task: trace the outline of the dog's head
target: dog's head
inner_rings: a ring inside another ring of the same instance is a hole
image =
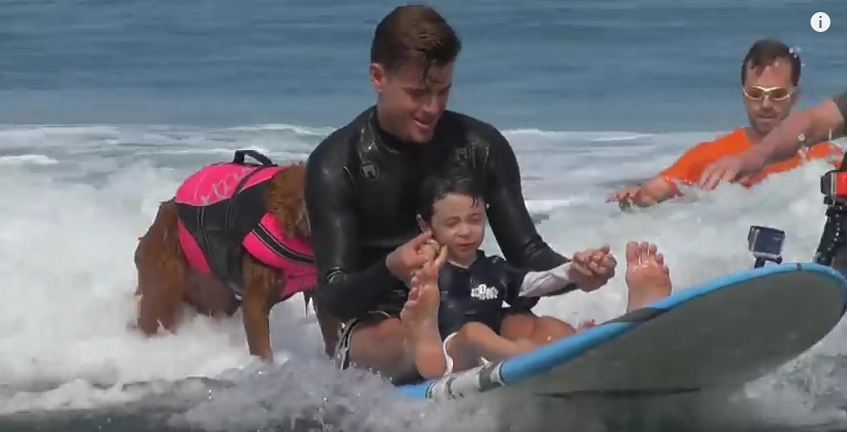
[[[270,180],[265,197],[268,211],[276,217],[285,235],[305,239],[310,236],[311,230],[306,209],[304,197],[305,167],[304,163],[294,163],[286,166]]]

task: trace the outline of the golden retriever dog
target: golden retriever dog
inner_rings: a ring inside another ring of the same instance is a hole
[[[269,315],[272,307],[298,293],[303,293],[307,307],[316,283],[316,271],[313,251],[309,243],[310,231],[303,195],[305,167],[301,162],[282,166],[274,164],[265,156],[252,150],[237,150],[232,162],[211,164],[189,176],[178,189],[173,198],[161,203],[153,223],[139,241],[134,257],[138,275],[137,299],[138,303],[137,325],[147,335],[157,334],[161,329],[175,332],[184,304],[193,307],[200,313],[216,317],[231,316],[241,306],[249,351],[267,361],[273,360],[270,338]],[[340,323],[325,312],[319,303],[313,302],[327,353],[332,356]],[[244,162],[247,155],[260,163]]]

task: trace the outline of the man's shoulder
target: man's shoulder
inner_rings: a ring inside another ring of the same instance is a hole
[[[727,155],[739,153],[749,146],[744,128],[740,127],[732,131],[723,133],[710,141],[702,141],[689,148],[669,167],[662,171],[659,175],[667,181],[673,183],[678,180],[688,183],[696,182],[707,165],[718,160]]]
[[[317,144],[308,157],[307,166],[312,167],[328,167],[339,168],[338,164],[342,165],[346,164],[355,147],[353,143],[361,134],[364,124],[368,122],[373,107],[370,107],[358,115],[347,124],[338,128],[331,132],[322,140]]]
[[[711,141],[702,142],[701,144],[712,145],[712,146],[745,144],[749,144],[748,136],[745,127],[740,126],[729,132],[724,132]]]
[[[707,153],[716,157],[722,157],[732,150],[742,150],[749,146],[749,141],[745,130],[742,126],[729,132],[724,133],[718,136],[714,139],[710,141],[704,141],[700,142],[690,149],[688,153]]]
[[[457,127],[464,131],[465,134],[473,138],[481,138],[490,142],[494,142],[505,141],[500,131],[490,123],[484,121],[472,116],[454,111],[446,110],[443,115],[442,120],[446,121],[451,126]]]
[[[449,110],[445,110],[442,117],[451,121],[458,122],[466,126],[481,129],[495,129],[493,125],[478,118],[467,114]]]

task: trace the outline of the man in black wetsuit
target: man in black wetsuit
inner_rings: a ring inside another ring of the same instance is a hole
[[[483,185],[490,225],[504,256],[515,266],[531,270],[547,270],[569,261],[546,245],[534,228],[522,196],[520,174],[515,156],[508,142],[493,126],[462,114],[445,111],[455,62],[461,45],[456,33],[436,11],[426,6],[397,7],[377,25],[371,48],[370,80],[378,95],[377,105],[366,110],[347,125],[334,132],[316,147],[307,162],[306,199],[319,275],[318,295],[331,313],[346,323],[336,354],[343,368],[349,364],[377,370],[397,382],[416,377],[415,365],[407,348],[406,330],[397,317],[408,295],[407,283],[413,273],[433,256],[427,254],[429,233],[421,234],[415,219],[419,185],[427,175],[447,167],[464,169]],[[537,299],[518,302],[503,321],[504,331],[531,334],[538,322],[529,314]],[[615,274],[603,266],[595,275],[603,284]],[[611,260],[607,249],[595,251],[602,259]]]

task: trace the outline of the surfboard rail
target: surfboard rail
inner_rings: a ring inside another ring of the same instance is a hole
[[[595,392],[672,392],[695,391],[705,385],[725,386],[734,380],[717,379],[723,375],[747,381],[770,371],[809,349],[835,327],[847,308],[847,279],[830,267],[814,263],[783,263],[747,270],[714,279],[694,287],[681,290],[647,307],[625,314],[591,329],[542,347],[530,353],[420,383],[398,386],[402,393],[415,399],[448,400],[529,382],[534,393],[556,397]],[[656,354],[658,361],[673,369],[673,355],[697,363],[698,358],[708,358],[717,363],[742,362],[731,372],[727,367],[702,365],[679,371],[664,383],[653,383],[626,378],[626,366],[651,357],[650,351],[640,347],[657,338],[665,338],[665,344],[678,346],[677,354]],[[741,332],[732,325],[743,325],[757,313],[765,321],[792,308],[805,308],[816,311],[815,323],[761,323],[746,326],[752,331],[772,332],[770,340],[784,337],[795,338],[789,342],[749,347],[757,336]],[[620,370],[608,367],[602,374],[592,369],[591,360],[613,364]],[[696,339],[712,345],[711,351],[696,346]],[[704,326],[718,311],[721,318],[732,322],[715,321]],[[754,311],[744,310],[756,302],[760,303]],[[592,388],[591,376],[596,373],[596,388]],[[749,358],[749,367],[740,367]],[[682,334],[686,334],[691,340],[683,340]]]

